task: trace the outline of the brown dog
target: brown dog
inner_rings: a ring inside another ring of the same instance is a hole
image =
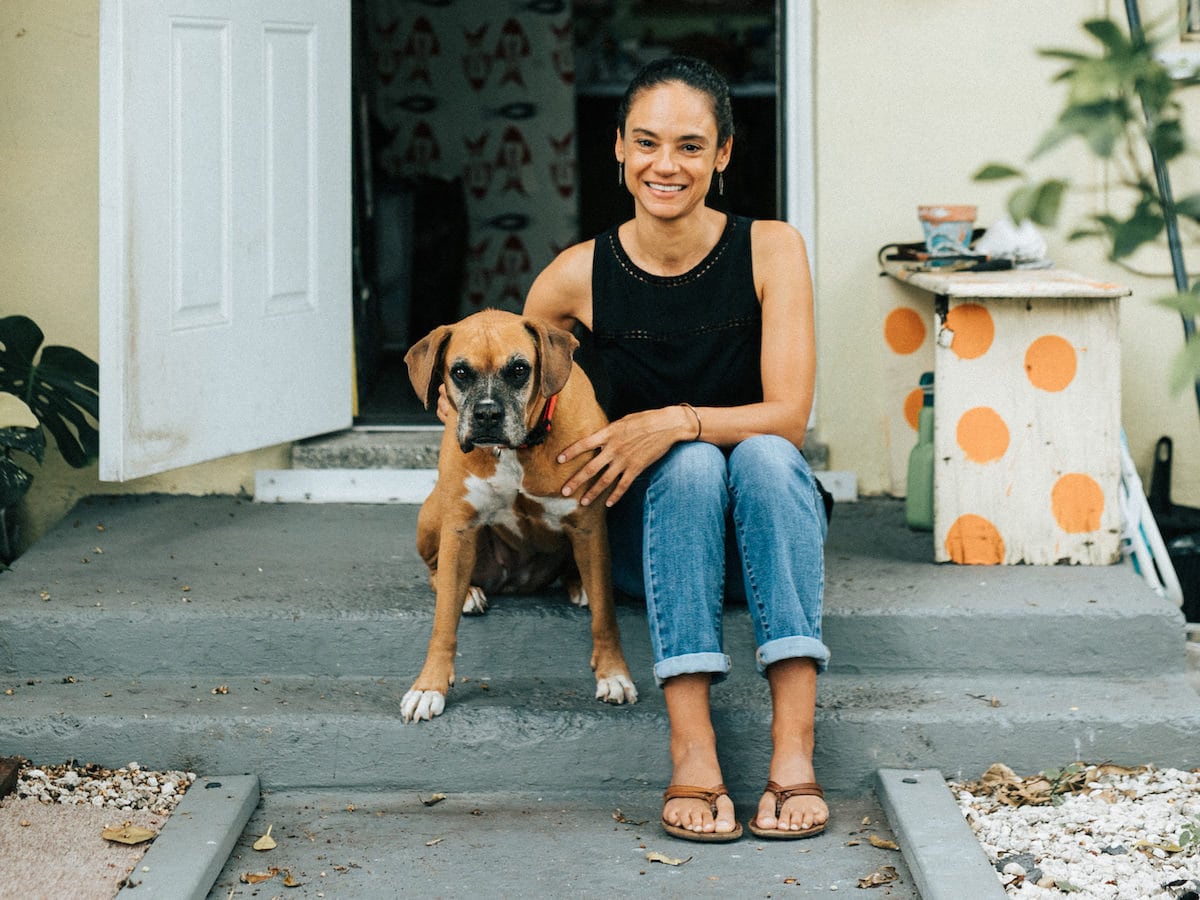
[[[590,606],[597,699],[616,704],[636,702],[637,694],[621,649],[611,587],[610,558],[603,502],[583,506],[561,494],[562,485],[587,459],[579,458],[574,466],[558,464],[557,455],[576,440],[600,430],[607,423],[586,374],[572,362],[576,338],[546,322],[496,310],[484,310],[450,326],[439,327],[411,348],[405,358],[413,386],[427,408],[436,402],[442,383],[455,415],[446,423],[440,449],[437,485],[418,513],[418,551],[429,566],[436,602],[432,633],[422,672],[401,701],[404,722],[431,718],[443,712],[446,693],[452,684],[460,614],[487,611],[486,593],[538,591],[561,577],[574,603]]]

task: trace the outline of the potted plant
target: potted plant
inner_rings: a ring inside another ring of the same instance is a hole
[[[1053,126],[1044,134],[1032,154],[1034,160],[1071,138],[1082,138],[1092,154],[1105,162],[1115,182],[1126,189],[1127,205],[1121,213],[1110,210],[1093,216],[1090,224],[1071,233],[1070,239],[1097,237],[1106,240],[1111,260],[1120,263],[1141,247],[1167,236],[1176,277],[1176,292],[1159,302],[1178,310],[1189,324],[1200,311],[1200,283],[1188,289],[1179,246],[1178,221],[1187,225],[1200,223],[1200,192],[1176,199],[1172,196],[1166,168],[1188,151],[1178,92],[1200,84],[1200,70],[1185,74],[1173,73],[1160,56],[1162,41],[1146,36],[1135,16],[1127,30],[1108,18],[1086,21],[1083,27],[1100,45],[1094,54],[1062,49],[1040,50],[1041,55],[1064,61],[1067,67],[1055,78],[1068,87],[1067,101]],[[1066,192],[1074,187],[1068,179],[1057,178],[1035,181],[1018,167],[991,162],[975,174],[976,181],[1017,178],[1023,181],[1008,198],[1008,212],[1014,223],[1029,220],[1046,227],[1055,224]],[[1200,336],[1185,325],[1187,342],[1172,364],[1171,384],[1177,390],[1197,380],[1200,369]]]
[[[14,452],[25,454],[40,464],[44,458],[47,430],[52,435],[64,460],[75,469],[86,466],[98,456],[99,435],[95,424],[98,420],[98,365],[78,350],[63,346],[42,346],[44,339],[41,329],[28,317],[18,315],[0,318],[0,392],[12,395],[24,404],[37,424],[19,424],[10,419],[0,422],[0,565],[7,565],[16,557],[18,534],[15,510],[33,482],[33,476],[14,459]]]

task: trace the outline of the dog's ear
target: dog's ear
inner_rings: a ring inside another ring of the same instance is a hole
[[[409,370],[409,376],[415,391],[426,409],[437,403],[438,388],[442,381],[442,368],[446,346],[451,336],[452,330],[450,326],[439,326],[411,347],[404,358]]]
[[[574,350],[579,344],[578,340],[569,332],[536,318],[530,318],[526,320],[526,327],[534,336],[537,343],[541,370],[541,380],[539,389],[542,396],[549,397],[561,391],[567,381],[571,371]]]

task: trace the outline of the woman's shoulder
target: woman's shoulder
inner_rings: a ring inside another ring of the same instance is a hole
[[[573,245],[560,252],[538,275],[528,293],[525,306],[526,313],[543,317],[558,323],[570,320],[579,321],[590,327],[592,263],[595,241],[589,240]]]
[[[801,233],[789,223],[781,220],[756,219],[751,222],[751,235],[755,251],[765,250],[769,252],[794,248],[805,249],[805,243]]]

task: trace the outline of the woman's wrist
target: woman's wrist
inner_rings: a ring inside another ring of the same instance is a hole
[[[703,429],[702,421],[698,412],[691,404],[684,402],[679,404],[682,409],[686,418],[688,425],[694,424],[695,428],[694,436],[687,438],[687,440],[693,441],[700,441]]]

